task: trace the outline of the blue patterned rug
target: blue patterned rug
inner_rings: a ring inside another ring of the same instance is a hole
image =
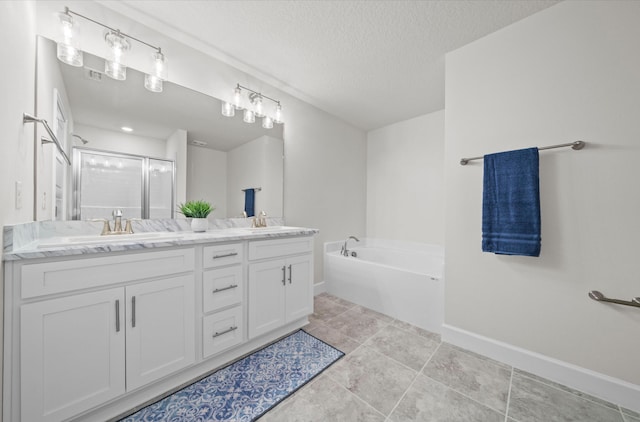
[[[127,422],[169,421],[174,422],[201,421],[233,421],[244,422],[254,421],[342,357],[344,353],[300,330],[232,364],[121,420]]]

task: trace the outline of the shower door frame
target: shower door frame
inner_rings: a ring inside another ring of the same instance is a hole
[[[82,158],[82,153],[99,155],[111,158],[140,159],[142,160],[141,176],[142,180],[141,199],[141,219],[149,219],[150,211],[150,160],[155,160],[164,161],[171,164],[171,194],[170,219],[175,218],[176,198],[176,176],[175,161],[170,159],[146,156],[141,155],[108,151],[82,147],[73,147],[73,157],[72,162],[73,166],[72,183],[72,199],[73,203],[71,217],[72,220],[80,220],[81,206]]]

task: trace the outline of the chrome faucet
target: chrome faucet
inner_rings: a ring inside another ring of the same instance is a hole
[[[344,244],[341,249],[341,254],[344,256],[349,256],[349,252],[347,248],[347,244],[350,239],[354,239],[355,241],[359,242],[359,240],[358,238],[354,236],[351,236],[345,240]]]
[[[259,215],[253,217],[252,223],[252,227],[254,228],[258,228],[267,227],[266,218],[266,212],[262,211],[258,214]]]
[[[122,227],[122,217],[123,213],[121,209],[115,209],[112,213],[112,215],[114,219],[114,227],[113,232],[118,233],[123,232]]]
[[[114,227],[112,231],[109,220],[105,218],[97,219],[93,219],[89,221],[102,222],[104,223],[101,235],[133,234],[134,233],[131,222],[134,221],[140,221],[140,219],[134,218],[126,219],[125,229],[122,228],[122,217],[123,213],[121,209],[115,209],[112,213],[114,220]]]

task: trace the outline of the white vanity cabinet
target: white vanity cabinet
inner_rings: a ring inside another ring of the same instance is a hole
[[[295,320],[305,317],[313,312],[313,262],[312,258],[313,240],[310,236],[277,240],[269,240],[249,242],[249,272],[248,276],[249,292],[249,338],[253,338],[269,332]]]
[[[200,239],[192,244],[146,248],[146,244],[115,252],[87,249],[87,253],[51,254],[5,261],[4,329],[3,420],[18,422],[48,422],[109,420],[182,386],[305,325],[313,309],[313,231],[304,229],[303,233],[260,240],[253,237],[234,240],[214,240]]]
[[[178,250],[84,259],[61,260],[20,265],[17,269],[21,276],[18,284],[20,298],[29,297],[16,310],[19,315],[19,348],[14,348],[19,354],[20,421],[59,421],[74,416],[192,364],[195,358],[194,329],[194,249]],[[162,260],[176,264],[172,272],[188,271],[183,275],[157,277],[157,266]],[[102,268],[114,264],[108,278],[96,272],[95,268]],[[53,288],[54,284],[56,295],[38,295]],[[83,280],[93,289],[77,289]],[[119,270],[118,261],[124,266]]]

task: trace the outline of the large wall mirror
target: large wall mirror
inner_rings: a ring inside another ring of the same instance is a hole
[[[209,201],[216,207],[212,218],[230,218],[243,216],[246,189],[259,188],[255,195],[255,211],[264,210],[269,216],[281,217],[283,208],[283,125],[276,125],[271,129],[263,129],[259,121],[249,124],[242,122],[242,112],[228,118],[221,115],[221,100],[169,82],[164,83],[163,92],[155,93],[144,89],[144,74],[128,67],[126,81],[116,81],[104,74],[104,59],[85,53],[83,67],[73,67],[56,60],[56,43],[39,35],[37,43],[37,59],[36,114],[51,123],[68,156],[72,158],[72,166],[67,166],[51,144],[38,144],[36,151],[36,220],[58,220],[109,217],[112,209],[129,209],[125,199],[136,195],[117,188],[115,194],[101,194],[112,181],[127,185],[118,172],[118,162],[123,163],[142,157],[148,163],[145,177],[150,180],[154,174],[173,186],[158,188],[154,191],[170,192],[172,208],[184,200],[201,199]],[[85,201],[103,201],[99,204],[78,201],[78,179],[84,176],[73,173],[85,168],[84,189],[92,194],[84,194]],[[95,207],[107,215],[81,215],[79,207]],[[161,175],[172,167],[163,163],[176,164],[173,178]],[[132,211],[129,217],[148,216],[153,217],[153,213]],[[94,177],[96,184],[92,186],[89,172],[103,172],[102,176]],[[138,175],[137,171],[122,165],[130,173]]]

